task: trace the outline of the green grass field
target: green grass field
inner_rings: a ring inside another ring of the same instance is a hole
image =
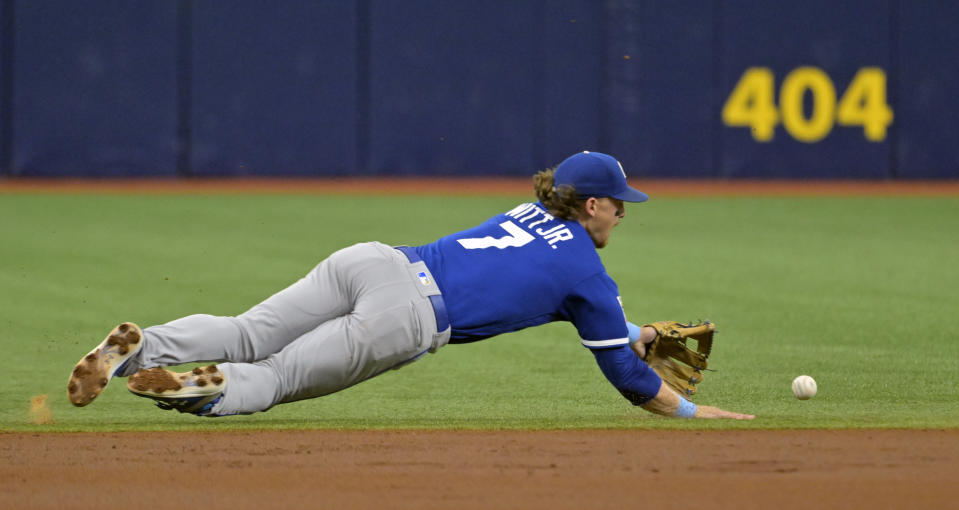
[[[285,405],[257,415],[208,420],[161,410],[129,394],[118,379],[90,407],[75,409],[66,400],[65,384],[72,366],[118,322],[131,320],[145,327],[194,313],[236,315],[305,274],[330,252],[355,242],[377,240],[392,244],[419,244],[473,224],[520,202],[518,197],[424,197],[264,195],[174,196],[0,194],[0,374],[0,429],[26,431],[218,429],[255,428],[737,428],[959,427],[959,197],[660,198],[631,208],[602,256],[622,295],[631,321],[711,319],[719,329],[709,372],[695,401],[758,415],[753,422],[682,421],[659,418],[631,406],[607,383],[569,324],[557,323],[468,345],[449,346],[412,365],[328,397]],[[811,401],[796,401],[789,389],[793,376],[811,374],[819,384],[819,394]],[[30,400],[47,394],[53,424],[31,424]]]

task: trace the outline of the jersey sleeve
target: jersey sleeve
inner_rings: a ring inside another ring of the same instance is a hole
[[[628,400],[638,406],[645,404],[656,396],[661,386],[662,381],[658,374],[637,356],[629,347],[620,346],[616,348],[602,349],[593,349],[592,352],[602,372],[610,383]]]
[[[565,300],[565,312],[578,331],[582,344],[589,349],[600,349],[628,345],[629,341],[625,315],[620,300],[617,286],[607,274],[599,273],[577,284],[572,294]]]

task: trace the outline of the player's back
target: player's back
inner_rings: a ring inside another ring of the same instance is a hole
[[[608,302],[618,296],[615,284],[607,275],[588,233],[578,222],[552,217],[541,203],[526,203],[470,229],[453,234],[416,249],[432,272],[443,294],[452,324],[451,342],[468,342],[557,320],[572,320],[579,304],[571,302],[578,299]]]

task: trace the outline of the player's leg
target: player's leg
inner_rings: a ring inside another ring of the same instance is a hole
[[[379,310],[370,315],[357,313],[330,321],[298,339],[282,351],[264,360],[251,364],[221,364],[217,366],[227,379],[227,391],[221,404],[213,410],[219,414],[249,413],[266,410],[278,404],[327,395],[344,389],[425,354],[430,348],[435,329],[435,320],[427,300],[416,304],[407,300]]]
[[[278,353],[256,363],[221,363],[217,367],[226,380],[222,398],[208,410],[213,414],[246,414],[268,409],[276,404],[321,396],[338,391],[409,361],[445,343],[450,332],[437,333],[436,320],[431,303],[419,286],[423,285],[411,273],[411,264],[392,248],[377,244],[353,253],[353,257],[333,260],[333,264],[341,277],[339,281],[354,298],[355,306],[351,313],[331,320],[302,335]],[[133,390],[137,393],[152,398],[174,395],[169,393],[156,395]]]
[[[326,321],[349,312],[352,306],[351,298],[342,292],[343,287],[335,281],[338,276],[333,269],[332,260],[348,258],[363,244],[338,251],[322,262],[303,278],[237,317],[220,317],[209,315],[194,315],[142,330],[134,324],[116,327],[104,341],[77,363],[68,382],[68,393],[74,405],[86,405],[99,395],[113,376],[127,376],[146,368],[204,361],[253,361],[263,359],[280,350],[295,339]],[[136,341],[129,340],[128,336],[136,336]],[[127,329],[123,332],[117,331],[122,327]]]
[[[355,305],[352,313],[327,322],[302,336],[275,355],[253,364],[219,364],[227,380],[227,390],[222,401],[213,411],[222,414],[247,413],[266,410],[277,404],[322,396],[341,390],[400,365],[425,353],[435,344],[436,321],[430,301],[422,295],[411,275],[409,262],[393,248],[375,244],[364,256],[378,262],[372,265],[351,260],[339,260],[339,269],[344,276],[342,283],[354,291]]]
[[[191,362],[219,361],[246,362],[261,360],[281,350],[292,341],[330,319],[349,313],[352,307],[352,300],[338,280],[335,261],[355,255],[359,245],[338,251],[322,262],[303,278],[237,317],[221,317],[209,315],[193,315],[164,324],[144,329],[145,342],[142,349],[121,375],[128,375],[144,368],[175,365]]]

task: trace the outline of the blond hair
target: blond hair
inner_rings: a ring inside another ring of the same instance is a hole
[[[533,177],[534,189],[537,197],[546,207],[553,216],[568,220],[573,220],[577,219],[585,201],[579,198],[574,187],[570,185],[554,186],[554,174],[555,168],[551,168],[536,173]]]

